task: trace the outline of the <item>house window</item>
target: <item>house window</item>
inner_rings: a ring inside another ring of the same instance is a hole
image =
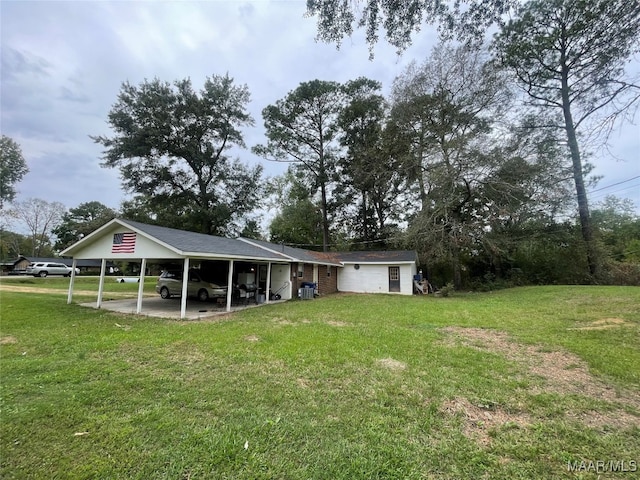
[[[331,267],[327,267],[327,277],[331,277]]]
[[[298,263],[298,275],[296,275],[300,278],[302,278],[304,273],[304,264]]]

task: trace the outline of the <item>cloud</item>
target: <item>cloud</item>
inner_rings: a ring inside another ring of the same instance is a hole
[[[361,31],[346,39],[339,50],[334,45],[315,42],[317,20],[305,17],[305,2],[263,1],[195,1],[143,2],[102,1],[98,2],[2,2],[1,114],[2,130],[20,144],[32,170],[17,187],[21,195],[38,197],[48,201],[62,200],[69,208],[94,199],[116,209],[124,197],[116,171],[100,168],[101,149],[88,135],[112,135],[106,120],[124,80],[136,84],[155,77],[168,82],[189,77],[195,89],[200,89],[208,75],[229,73],[237,84],[247,84],[251,93],[250,111],[257,123],[244,131],[247,147],[265,142],[261,109],[282,98],[302,82],[317,79],[344,82],[364,75],[382,82],[385,93],[389,92],[394,78],[415,58],[419,63],[431,53],[436,37],[434,30],[425,28],[405,54],[398,58],[394,48],[381,41],[375,47],[375,59],[370,62],[368,46]],[[638,164],[638,128],[620,136],[616,148],[627,161],[626,165],[615,162],[603,172],[608,176],[621,175]],[[266,161],[251,154],[249,150],[235,149],[231,153],[247,163],[263,163],[267,175],[282,173],[287,165]],[[604,155],[593,163],[605,166]]]

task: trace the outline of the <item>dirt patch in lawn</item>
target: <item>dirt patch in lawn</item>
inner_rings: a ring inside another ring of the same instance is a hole
[[[620,318],[605,318],[590,323],[584,326],[569,328],[569,330],[603,330],[625,326],[632,324]]]
[[[565,395],[581,395],[609,403],[613,409],[599,412],[593,411],[578,413],[566,412],[567,418],[580,421],[590,427],[599,428],[607,425],[622,428],[633,426],[640,426],[640,416],[628,412],[631,411],[640,412],[640,394],[632,391],[617,389],[591,374],[586,363],[578,357],[570,352],[559,350],[550,351],[540,346],[519,344],[511,339],[506,333],[489,329],[450,327],[442,329],[452,335],[454,342],[482,350],[497,353],[526,367],[529,373],[543,380],[542,384],[533,386],[530,393],[555,393]],[[472,427],[478,423],[473,420],[485,414],[468,406],[465,399],[454,401],[454,406],[445,405],[445,409],[462,411]],[[523,424],[520,420],[498,414],[496,418],[483,424],[492,425],[503,420]],[[612,319],[606,319],[608,323],[601,324],[610,324]]]
[[[469,438],[473,438],[482,445],[488,445],[490,442],[489,432],[504,425],[516,425],[519,427],[527,427],[531,422],[529,416],[523,413],[516,414],[507,412],[500,408],[493,408],[485,406],[474,405],[465,398],[457,397],[442,404],[441,410],[445,413],[456,416],[461,416],[463,420],[463,434]]]
[[[390,370],[397,371],[405,370],[408,366],[403,362],[399,361],[392,358],[386,358],[377,360],[377,364],[385,368]]]
[[[18,342],[16,338],[13,336],[10,335],[6,336],[0,337],[0,345],[4,345],[17,344]]]

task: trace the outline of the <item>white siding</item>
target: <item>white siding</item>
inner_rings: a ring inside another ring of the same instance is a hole
[[[167,259],[174,258],[184,258],[173,251],[137,233],[136,238],[135,250],[133,254],[112,253],[113,235],[117,233],[132,232],[132,230],[120,227],[116,229],[106,232],[91,243],[74,253],[74,258],[93,259],[100,259],[104,258],[109,260],[149,258]]]
[[[400,292],[390,292],[392,293],[410,295],[413,293],[413,275],[415,275],[417,267],[414,262],[410,264],[360,264],[360,268],[356,270],[353,264],[347,264],[342,268],[338,269],[338,290],[344,292],[371,293],[389,293],[389,266],[400,266]]]

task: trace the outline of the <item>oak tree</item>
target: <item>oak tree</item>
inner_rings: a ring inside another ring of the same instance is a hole
[[[240,229],[243,217],[255,208],[259,199],[261,166],[249,167],[238,160],[232,161],[229,155],[230,149],[244,146],[242,128],[253,125],[253,119],[246,109],[251,96],[246,85],[237,86],[229,75],[221,76],[214,75],[206,79],[200,92],[195,91],[189,78],[171,83],[155,79],[136,86],[126,82],[122,84],[120,93],[108,116],[108,122],[114,132],[112,137],[103,136],[91,137],[105,148],[102,166],[109,168],[119,168],[125,189],[135,195],[134,202],[142,205],[154,222],[209,234],[228,234]]]

